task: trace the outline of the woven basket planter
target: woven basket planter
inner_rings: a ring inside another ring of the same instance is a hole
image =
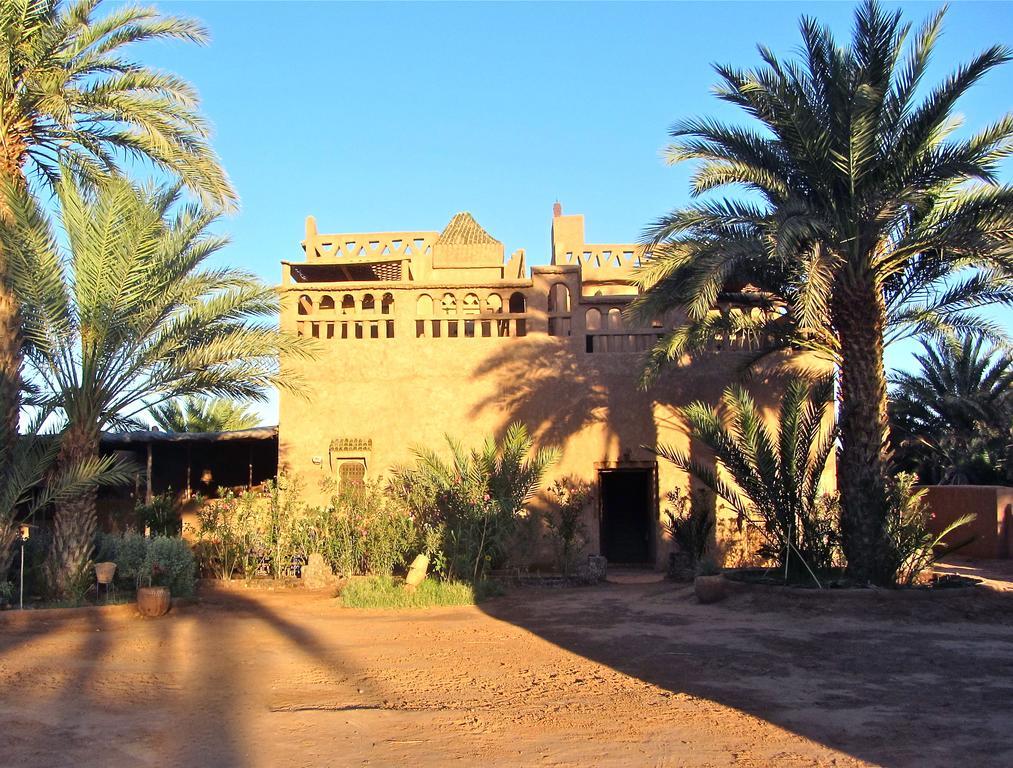
[[[96,575],[96,579],[99,584],[108,585],[112,583],[117,567],[116,563],[112,562],[101,562],[94,565]]]

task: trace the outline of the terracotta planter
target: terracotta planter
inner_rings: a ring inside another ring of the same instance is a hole
[[[163,616],[168,612],[171,605],[171,595],[168,587],[140,587],[137,592],[137,604],[138,610],[143,616],[152,617]]]
[[[694,581],[694,589],[699,602],[705,604],[717,602],[724,599],[727,594],[726,582],[723,575],[712,575],[710,576],[697,576]]]
[[[115,562],[104,562],[100,563],[96,563],[94,567],[96,575],[96,579],[99,584],[108,585],[112,583],[117,566]]]

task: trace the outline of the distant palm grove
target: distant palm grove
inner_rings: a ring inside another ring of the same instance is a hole
[[[680,319],[643,358],[642,386],[662,386],[661,370],[704,356],[727,333],[746,333],[763,340],[741,373],[803,361],[782,396],[776,428],[765,425],[755,404],[740,387],[683,409],[693,439],[709,451],[718,472],[667,446],[655,446],[658,455],[679,465],[763,532],[768,559],[801,580],[842,568],[854,584],[895,585],[911,571],[902,533],[911,531],[912,473],[925,483],[1013,483],[1013,365],[1006,330],[980,310],[1013,303],[1013,187],[1003,180],[1003,163],[1013,152],[1013,113],[965,132],[957,119],[960,98],[1013,53],[1000,45],[985,48],[936,84],[924,77],[945,17],[940,9],[917,29],[872,0],[856,8],[850,41],[840,41],[814,18],[802,18],[800,53],[787,59],[762,46],[755,69],[717,65],[717,98],[742,110],[738,123],[690,116],[672,126],[668,161],[693,163],[692,201],[647,225],[632,314],[641,321],[676,314]],[[312,342],[278,330],[276,291],[245,270],[210,265],[229,243],[214,227],[238,206],[238,197],[216,155],[193,86],[136,60],[150,40],[204,45],[207,32],[193,20],[99,0],[5,0],[0,6],[0,582],[5,582],[20,522],[38,515],[51,531],[44,574],[52,595],[74,595],[90,582],[98,537],[97,487],[132,483],[138,468],[99,453],[102,431],[158,427],[171,432],[217,432],[257,426],[248,404],[265,400],[272,388],[300,385],[279,375],[281,355],[312,356]],[[552,454],[534,454],[524,425],[513,425],[501,446],[490,439],[484,456],[455,447],[454,467],[420,447],[421,469],[402,469],[403,493],[423,511],[434,505],[411,494],[454,499],[461,530],[482,544],[446,555],[451,571],[479,581],[506,553],[486,541],[490,519],[512,532],[515,514],[532,494]],[[888,372],[884,356],[889,345],[906,340],[921,342],[916,371]],[[508,505],[482,491],[504,472],[505,454],[521,469]],[[835,461],[839,495],[821,494],[821,478]],[[754,311],[725,315],[713,310],[720,298]],[[480,505],[459,489],[462,475]]]

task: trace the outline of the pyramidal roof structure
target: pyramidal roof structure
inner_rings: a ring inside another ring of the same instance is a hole
[[[500,241],[496,240],[480,226],[469,212],[460,212],[455,214],[439,236],[435,244],[440,245],[501,245]]]

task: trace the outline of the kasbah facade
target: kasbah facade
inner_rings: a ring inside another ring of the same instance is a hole
[[[469,447],[521,420],[539,445],[557,445],[563,453],[542,487],[563,476],[591,482],[594,496],[586,512],[587,554],[605,554],[609,562],[665,567],[672,545],[663,525],[667,491],[689,489],[689,477],[647,449],[662,442],[693,452],[676,408],[699,398],[713,403],[740,372],[746,340],[729,338],[715,353],[666,371],[647,392],[637,386],[644,353],[677,318],[656,321],[645,327],[628,327],[622,312],[638,292],[631,279],[643,251],[637,244],[587,244],[582,215],[564,215],[558,202],[552,211],[550,264],[528,268],[523,249],[505,258],[504,248],[467,213],[456,214],[442,231],[320,234],[312,217],[307,218],[303,261],[282,261],[282,328],[319,341],[313,359],[284,359],[283,373],[299,379],[299,390],[280,393],[279,470],[298,481],[309,503],[327,503],[326,483],[380,480],[392,466],[413,462],[413,445],[445,449],[448,434]],[[718,504],[716,546],[727,564],[747,563],[757,543],[757,535]],[[748,385],[758,403],[772,413],[781,387],[775,377],[753,376]],[[544,538],[532,548],[531,565],[546,564],[552,555]],[[720,302],[715,311],[739,311]]]

